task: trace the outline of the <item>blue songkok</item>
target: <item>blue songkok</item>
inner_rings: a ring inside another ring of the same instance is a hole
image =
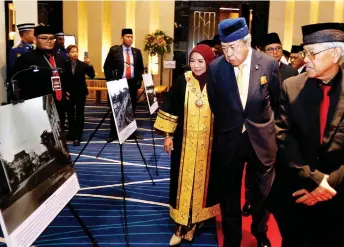
[[[243,38],[248,35],[248,27],[246,23],[245,18],[234,18],[232,19],[226,19],[220,22],[218,26],[218,29],[221,42],[226,43],[232,42]]]

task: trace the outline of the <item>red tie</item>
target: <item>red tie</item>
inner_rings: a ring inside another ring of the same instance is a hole
[[[321,88],[323,92],[323,99],[320,105],[320,112],[319,110],[320,118],[320,143],[322,143],[325,129],[327,121],[328,110],[330,105],[330,98],[328,94],[331,88],[331,86],[327,85],[321,85]]]
[[[129,50],[127,47],[126,52],[126,78],[129,79],[131,78],[131,70],[130,59]]]
[[[57,89],[55,90],[56,98],[59,101],[63,100],[62,99],[62,91],[61,89]],[[53,55],[49,54],[48,57],[49,55],[49,62],[52,68],[56,68],[55,60],[54,59]],[[59,76],[59,75],[58,71],[53,71],[52,74],[52,76]]]

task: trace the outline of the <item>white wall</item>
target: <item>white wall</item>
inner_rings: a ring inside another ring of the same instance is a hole
[[[38,24],[38,5],[37,0],[31,0],[27,1],[19,0],[13,0],[13,1],[15,13],[16,26],[17,24],[28,23],[33,23]],[[14,40],[14,44],[16,44],[20,41],[20,37],[16,27],[16,35]]]
[[[269,25],[268,32],[277,32],[285,49],[289,51],[292,45],[299,45],[302,41],[302,37],[301,26],[309,24],[327,22],[344,22],[344,0],[315,0],[309,1],[290,0],[286,1],[270,1],[269,20]]]

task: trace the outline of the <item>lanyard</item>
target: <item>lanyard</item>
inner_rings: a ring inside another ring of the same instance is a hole
[[[54,56],[52,56],[52,58],[54,62],[54,66],[52,65],[46,57],[46,56],[43,55],[43,56],[49,65],[51,69],[52,67],[52,69],[56,68],[56,64]],[[58,74],[59,76],[58,71],[52,71],[52,75],[54,76],[58,76]]]

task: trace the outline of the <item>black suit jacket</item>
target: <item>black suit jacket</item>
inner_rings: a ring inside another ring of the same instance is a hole
[[[44,50],[36,49],[33,51],[25,54],[19,57],[11,70],[10,77],[21,70],[33,65],[37,66],[42,67],[38,72],[34,72],[33,70],[29,70],[21,73],[16,76],[15,79],[18,80],[20,89],[20,97],[23,99],[29,99],[49,94],[52,94],[55,98],[55,94],[52,88],[52,84],[51,80],[52,74],[48,60],[48,57]],[[65,60],[62,56],[54,55],[56,66],[62,69],[59,73],[63,91],[65,84],[66,80],[65,75]]]
[[[276,60],[258,51],[252,50],[252,56],[250,74],[248,97],[245,109],[243,109],[236,80],[233,66],[225,60],[224,56],[219,57],[210,64],[209,69],[209,76],[207,86],[209,103],[215,117],[214,122],[214,136],[213,153],[215,162],[223,166],[228,166],[236,150],[238,138],[242,131],[244,123],[253,147],[260,161],[267,166],[271,166],[275,163],[277,147],[275,139],[274,118],[273,110],[277,108],[279,103],[280,83],[278,64]]]
[[[88,95],[88,91],[85,76],[87,75],[91,78],[95,78],[95,72],[93,66],[89,66],[89,65],[79,60],[78,59],[75,69],[74,73],[73,75],[71,61],[66,62],[66,81],[65,90],[70,93],[72,98],[82,98]]]
[[[328,181],[331,186],[336,189],[343,189],[344,185],[344,100],[344,69],[342,69],[342,79],[331,93],[337,93],[339,97],[332,119],[328,119],[328,123],[324,133],[323,144],[320,144],[319,123],[319,110],[322,94],[319,88],[319,80],[308,78],[307,73],[301,74],[295,77],[290,78],[283,82],[281,93],[280,113],[277,117],[276,122],[276,133],[282,161],[287,165],[283,171],[283,177],[287,177],[286,185],[290,186],[293,191],[305,188],[312,192],[322,181],[324,174],[330,174]]]
[[[124,65],[123,49],[121,44],[120,46],[116,45],[116,46],[111,47],[108,54],[104,64],[104,73],[107,81],[118,80],[122,78],[124,71],[125,66]],[[134,63],[134,78],[128,81],[129,84],[133,84],[140,88],[142,81],[142,75],[144,72],[144,68],[142,55],[140,50],[131,46],[132,50]]]
[[[298,71],[290,66],[285,64],[282,62],[281,61],[279,68],[281,78],[281,82],[282,82],[286,79],[290,77],[292,77],[298,75]]]

